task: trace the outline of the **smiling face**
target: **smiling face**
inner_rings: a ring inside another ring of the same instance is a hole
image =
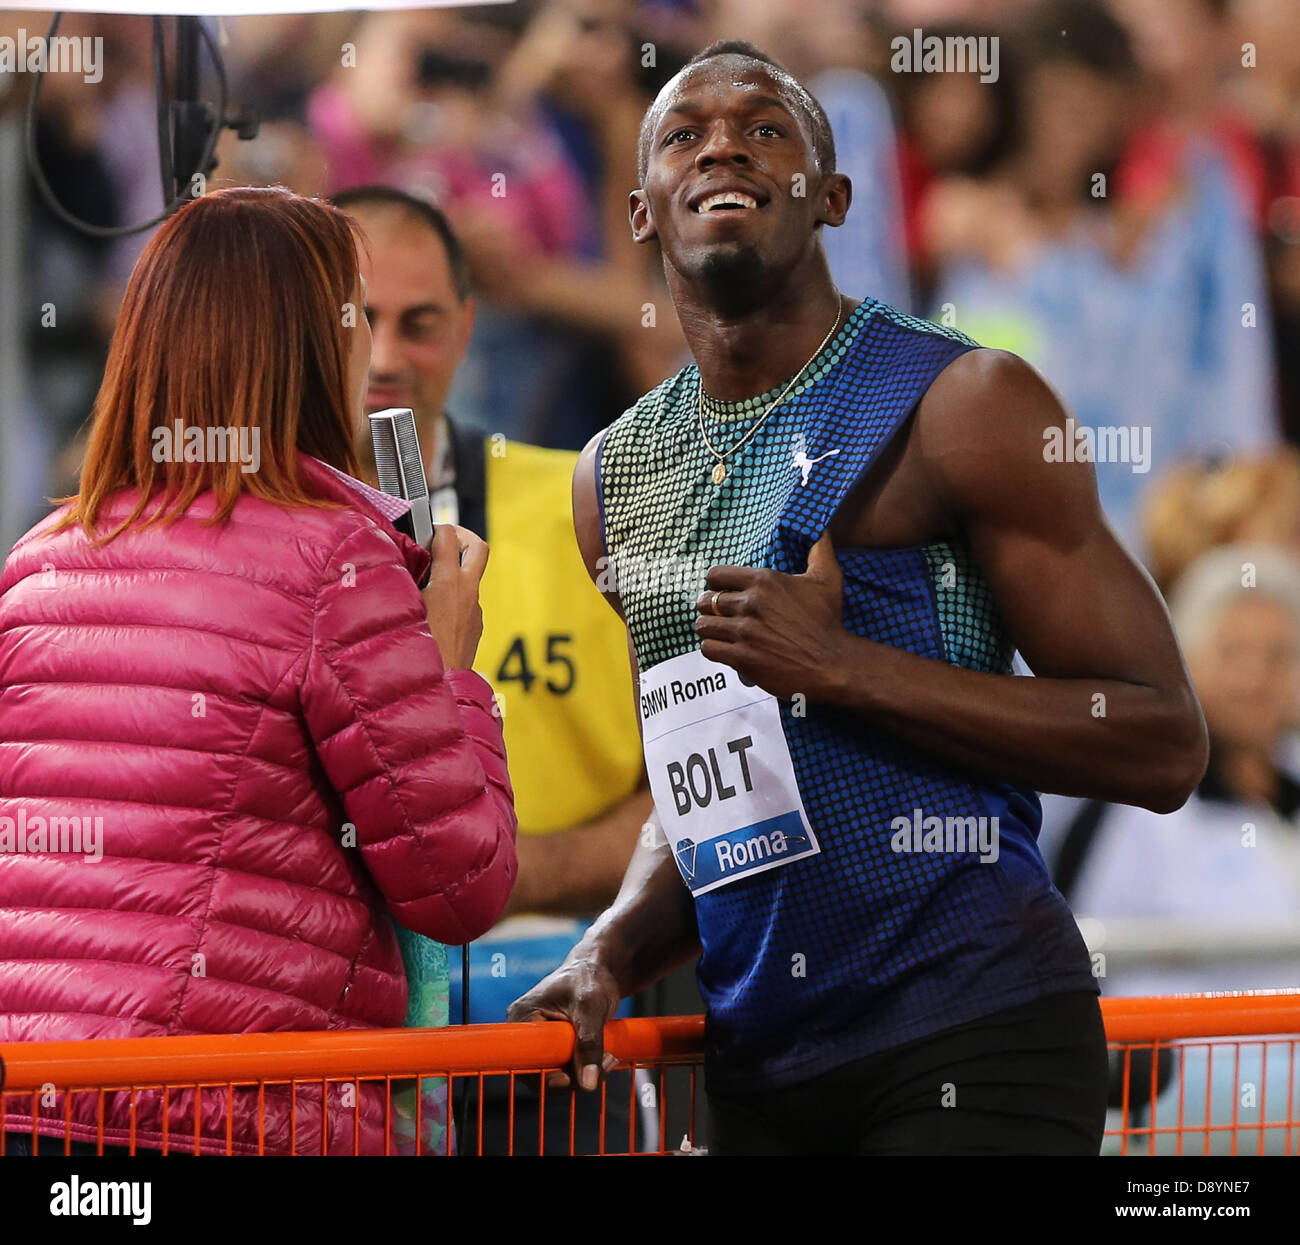
[[[659,239],[667,267],[691,283],[742,288],[789,271],[818,250],[817,224],[842,224],[852,194],[847,178],[819,165],[811,120],[792,81],[780,71],[744,56],[720,55],[688,67],[663,89],[646,120],[646,161],[642,187],[631,195],[632,234],[639,243]]]

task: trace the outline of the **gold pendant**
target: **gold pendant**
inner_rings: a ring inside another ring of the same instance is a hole
[[[712,474],[712,480],[715,485],[720,485],[724,480],[726,476],[726,468],[723,462],[719,460],[713,469]]]

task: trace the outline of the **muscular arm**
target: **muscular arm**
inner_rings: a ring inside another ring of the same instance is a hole
[[[618,896],[574,950],[573,957],[589,956],[595,958],[612,974],[622,999],[649,987],[698,954],[700,949],[693,902],[674,861],[666,840],[657,826],[654,843],[646,835],[640,840],[627,869]]]
[[[1017,646],[1037,678],[973,672],[853,635],[841,626],[839,569],[824,542],[815,548],[807,576],[719,567],[708,586],[727,590],[724,618],[700,618],[705,656],[727,662],[778,696],[796,692],[848,709],[926,750],[992,778],[1014,781],[1044,791],[1129,803],[1168,813],[1182,805],[1204,772],[1208,752],[1204,723],[1163,604],[1148,576],[1120,546],[1100,510],[1091,463],[1046,461],[1044,429],[1067,426],[1060,402],[1033,370],[1013,356],[981,349],[960,357],[937,378],[918,409],[912,433],[930,489],[955,531],[964,532]],[[850,543],[864,543],[862,524],[844,516]]]

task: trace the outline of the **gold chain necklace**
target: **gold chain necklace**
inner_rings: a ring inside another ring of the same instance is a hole
[[[715,485],[721,485],[727,476],[726,460],[744,446],[754,435],[770,415],[784,400],[813,362],[825,348],[839,327],[842,315],[842,299],[837,289],[837,312],[836,319],[830,330],[807,361],[782,392],[762,414],[748,431],[732,447],[720,452],[711,442],[705,429],[704,414],[704,394],[702,376],[699,381],[697,400],[697,415],[700,433],[706,447],[716,460],[712,473],[712,480]]]

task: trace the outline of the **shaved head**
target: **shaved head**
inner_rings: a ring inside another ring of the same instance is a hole
[[[678,86],[701,64],[724,57],[761,66],[778,86],[794,114],[806,125],[821,172],[828,173],[835,170],[836,154],[830,125],[824,110],[812,94],[780,64],[750,43],[739,40],[726,40],[716,42],[695,55],[662,90],[643,116],[638,141],[638,178],[644,184],[648,164],[653,131]]]

